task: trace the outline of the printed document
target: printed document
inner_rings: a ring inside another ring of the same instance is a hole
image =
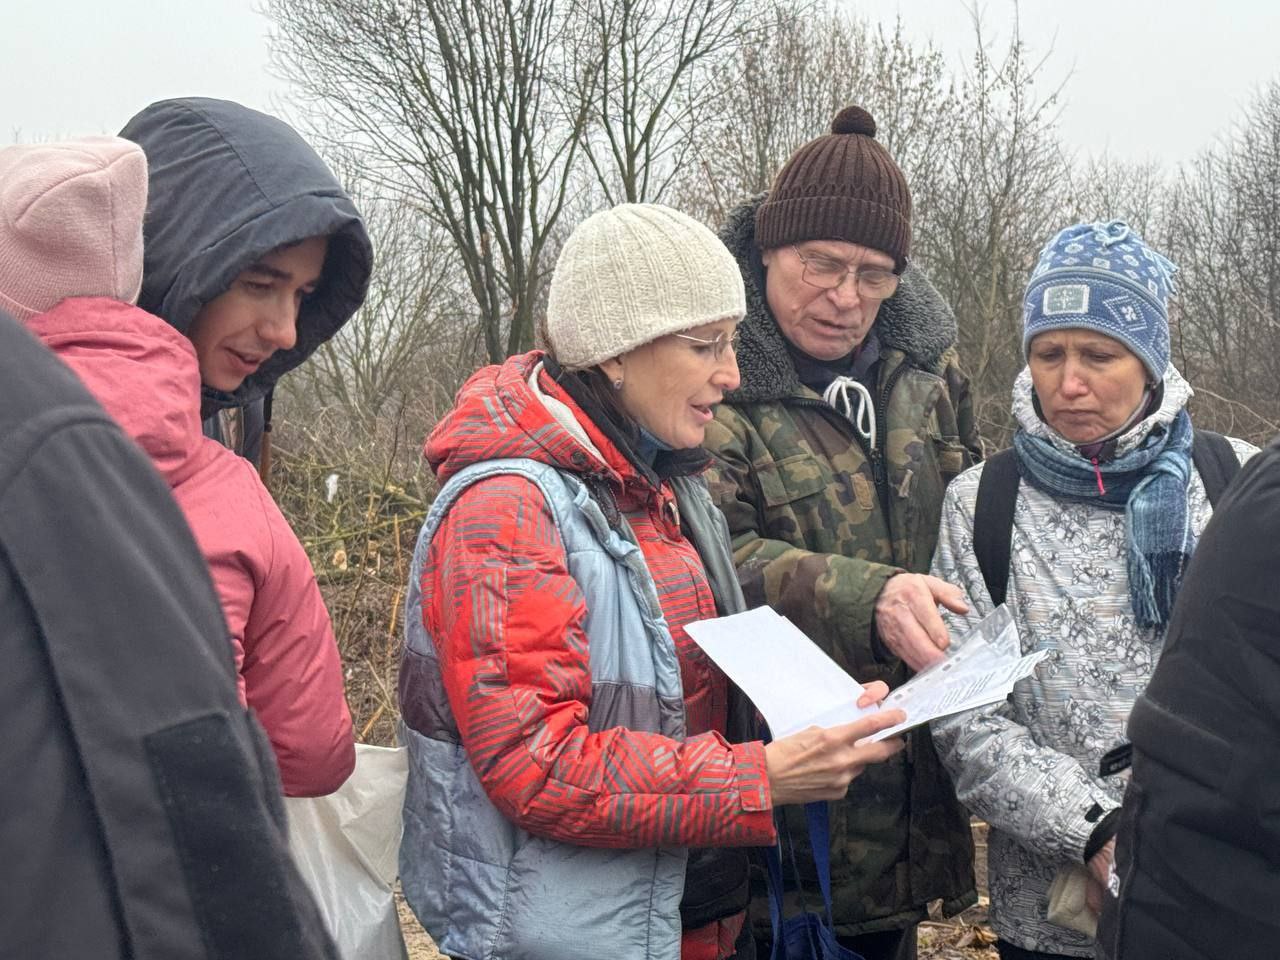
[[[1017,627],[1005,606],[999,606],[963,638],[952,643],[945,658],[890,693],[881,706],[859,709],[855,704],[864,689],[788,620],[766,606],[734,616],[696,622],[687,626],[687,632],[757,706],[777,739],[813,726],[829,727],[847,723],[880,709],[897,708],[906,712],[906,722],[872,736],[870,740],[884,739],[939,718],[1006,699],[1016,682],[1030,675],[1048,651],[1037,651],[1022,657]]]

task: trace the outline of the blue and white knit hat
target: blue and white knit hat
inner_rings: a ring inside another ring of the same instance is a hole
[[[1023,354],[1027,358],[1031,341],[1038,333],[1061,328],[1088,328],[1119,340],[1141,359],[1156,383],[1162,380],[1169,361],[1170,343],[1167,301],[1177,291],[1172,278],[1177,269],[1167,258],[1152,249],[1122,220],[1074,225],[1061,231],[1043,248],[1024,296]]]

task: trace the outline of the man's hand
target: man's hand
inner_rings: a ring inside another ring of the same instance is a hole
[[[875,623],[880,640],[891,652],[916,672],[943,658],[950,641],[947,629],[938,611],[939,604],[956,613],[966,613],[968,607],[959,588],[933,576],[905,573],[890,577],[875,603]]]

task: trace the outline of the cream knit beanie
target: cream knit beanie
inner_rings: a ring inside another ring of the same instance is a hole
[[[22,321],[48,310],[70,296],[100,296],[134,303],[141,285],[143,262],[143,224],[147,195],[147,167],[144,152],[134,143],[115,137],[100,136],[55,143],[15,145],[0,149],[0,306]]]
[[[553,356],[568,369],[588,368],[662,336],[726,318],[741,320],[745,314],[745,292],[738,264],[721,241],[703,225],[674,209],[654,204],[624,204],[589,217],[573,231],[560,254],[551,283],[547,308],[546,331]]]

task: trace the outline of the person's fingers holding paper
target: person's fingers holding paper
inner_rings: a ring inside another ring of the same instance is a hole
[[[887,710],[874,713],[850,723],[828,728],[812,727],[770,743],[765,749],[773,806],[836,799],[844,796],[851,781],[863,772],[868,764],[885,761],[903,747],[903,740],[891,738],[874,743],[863,743],[863,739],[906,720],[901,710]]]
[[[889,695],[889,687],[882,681],[874,681],[865,685],[862,695],[857,699],[857,707],[862,708],[870,707],[881,702]]]

